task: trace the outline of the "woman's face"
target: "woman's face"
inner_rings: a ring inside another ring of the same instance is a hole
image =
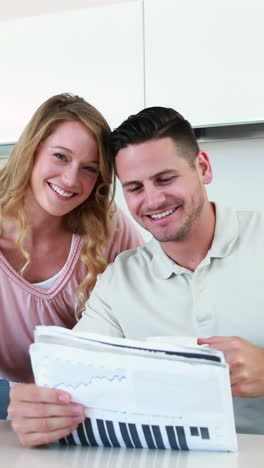
[[[89,197],[96,183],[99,171],[99,156],[97,143],[94,136],[84,125],[77,121],[62,121],[55,129],[51,135],[44,140],[37,151],[30,181],[30,186],[33,197],[40,207],[45,211],[54,216],[63,216],[71,211]]]

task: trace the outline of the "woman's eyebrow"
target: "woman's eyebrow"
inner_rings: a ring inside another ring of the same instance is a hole
[[[69,148],[63,146],[57,145],[55,146],[51,146],[51,149],[58,149],[66,151],[72,153],[72,150]]]

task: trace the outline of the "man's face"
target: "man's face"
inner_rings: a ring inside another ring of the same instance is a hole
[[[170,137],[155,139],[143,143],[132,145],[120,150],[116,157],[116,170],[123,188],[124,195],[129,209],[134,218],[141,226],[149,231],[160,242],[176,241],[185,239],[199,223],[204,211],[205,203],[208,203],[206,192],[204,186],[212,180],[212,172],[210,162],[205,152],[199,152],[192,167],[181,155],[181,150]]]

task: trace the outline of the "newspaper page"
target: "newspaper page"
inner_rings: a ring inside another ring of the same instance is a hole
[[[182,346],[159,344],[121,338],[112,338],[101,335],[85,333],[80,334],[63,328],[51,326],[38,326],[35,333],[35,343],[30,346],[30,353],[35,380],[38,385],[62,389],[70,393],[74,401],[83,404],[86,408],[86,419],[73,434],[64,439],[63,443],[93,446],[188,450],[204,450],[237,451],[237,445],[228,365],[225,362],[223,353],[203,346]]]

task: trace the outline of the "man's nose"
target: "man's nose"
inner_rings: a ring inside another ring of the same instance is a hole
[[[152,187],[145,188],[145,199],[147,204],[149,208],[154,209],[159,208],[165,202],[166,198],[166,197],[161,188],[159,188],[151,186]]]

